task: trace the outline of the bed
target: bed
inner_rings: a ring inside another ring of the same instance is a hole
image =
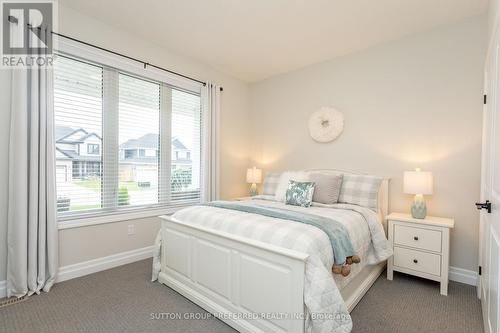
[[[308,208],[287,206],[286,208],[298,211],[306,209],[308,213],[337,219],[345,225],[362,260],[360,264],[352,265],[351,273],[346,277],[332,274],[330,267],[333,263],[332,249],[324,232],[310,225],[264,216],[210,206],[195,206],[184,209],[171,216],[162,216],[161,229],[159,234],[153,269],[153,278],[175,290],[241,332],[348,332],[353,328],[349,314],[384,269],[385,261],[390,254],[385,235],[384,219],[388,209],[388,178],[381,183],[378,194],[379,208],[377,212],[361,207],[347,204],[327,205],[318,204]],[[258,197],[249,204],[280,208],[284,203],[273,201],[265,197]],[[322,170],[321,172],[343,172],[332,170]]]

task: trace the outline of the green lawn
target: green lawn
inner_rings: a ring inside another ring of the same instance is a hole
[[[90,204],[88,205],[71,205],[70,207],[70,211],[76,211],[85,210],[101,208],[101,205],[99,204]]]
[[[81,186],[87,188],[96,192],[100,192],[101,190],[101,181],[98,179],[87,179],[89,180],[75,181],[74,183],[79,186]],[[138,191],[149,190],[152,188],[144,187],[139,187],[136,182],[131,181],[127,182],[121,182],[119,183],[119,187],[126,187],[128,191]]]
[[[147,190],[151,188],[143,187],[138,187],[137,182],[129,181],[131,182],[125,182],[121,181],[119,184],[119,187],[125,187],[130,191],[138,191]]]
[[[95,191],[96,192],[100,192],[101,188],[101,181],[98,179],[87,179],[89,180],[75,181],[74,184],[76,185],[84,187]]]

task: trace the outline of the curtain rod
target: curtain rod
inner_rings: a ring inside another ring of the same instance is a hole
[[[168,69],[152,64],[130,56],[108,49],[74,38],[69,36],[52,31],[52,34],[74,41],[94,48],[120,56],[133,61],[138,62],[143,64],[145,69],[148,66],[179,76],[193,81],[197,82],[206,86],[206,82],[188,76]],[[220,91],[223,91],[223,87],[220,87]]]
[[[188,76],[168,69],[158,66],[149,63],[133,57],[108,49],[74,38],[69,36],[52,31],[51,33],[58,36],[80,43],[91,47],[123,57],[130,60],[138,62],[143,64],[145,69],[148,66],[150,66],[163,71],[185,78],[202,84],[206,87],[206,82]],[[8,21],[15,24],[18,24],[18,20],[16,17],[9,15],[7,18]],[[223,91],[223,87],[220,87],[220,91]]]

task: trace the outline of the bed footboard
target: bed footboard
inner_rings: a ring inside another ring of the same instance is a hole
[[[304,332],[304,304],[303,295],[306,254],[241,237],[217,232],[204,228],[183,223],[168,216],[162,216],[162,257],[159,281],[170,287],[241,332],[289,332],[300,333]]]

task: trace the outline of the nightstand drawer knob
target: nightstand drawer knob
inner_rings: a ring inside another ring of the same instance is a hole
[[[419,240],[418,236],[414,236],[413,238],[416,242],[417,241]]]
[[[417,259],[413,259],[413,261],[416,265],[418,262],[418,260]]]

